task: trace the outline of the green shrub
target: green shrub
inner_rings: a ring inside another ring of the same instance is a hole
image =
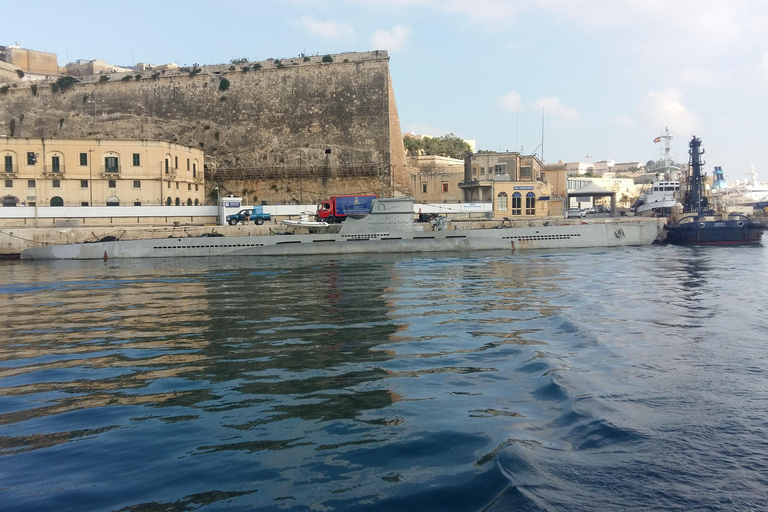
[[[100,83],[109,81],[110,80],[110,76],[106,75],[101,75],[99,81]]]
[[[222,77],[219,86],[219,90],[221,91],[227,91],[230,85],[230,81],[224,77]]]
[[[133,79],[133,76],[129,75],[126,75],[120,80],[125,81],[129,81]]]
[[[332,63],[333,61],[333,57],[332,59],[331,55],[328,54],[323,56],[322,61],[324,63]]]
[[[79,82],[77,79],[71,76],[63,76],[56,80],[56,81],[51,87],[53,93],[59,92],[63,93],[67,90],[71,88],[74,84]]]
[[[24,73],[21,69],[17,69],[16,71],[17,75],[20,79],[24,78],[25,74]]]
[[[253,65],[252,68],[254,71],[258,70],[262,68],[262,65],[259,63],[257,63]]]
[[[10,88],[10,86],[9,85],[5,85],[1,87],[0,88],[0,94],[6,95],[8,92]]]
[[[30,87],[31,91],[34,97],[35,96],[37,95],[37,86],[36,84],[32,84]]]

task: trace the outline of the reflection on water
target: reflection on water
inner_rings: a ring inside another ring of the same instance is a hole
[[[712,440],[698,435],[697,406],[706,402],[700,356],[718,368],[709,381],[729,379],[742,385],[740,356],[709,342],[711,335],[728,336],[722,318],[746,306],[741,291],[757,277],[765,277],[765,250],[728,252],[729,257],[760,264],[748,280],[721,264],[723,252],[651,247],[602,251],[499,253],[429,257],[371,255],[338,259],[198,259],[103,262],[2,262],[0,356],[0,500],[10,510],[150,510],[231,509],[393,510],[620,509],[643,503],[646,508],[693,508],[726,484],[747,487],[732,504],[757,503],[764,494],[766,451],[754,431],[741,435],[741,445],[752,447],[753,460],[745,475],[721,467],[719,484],[691,469],[687,477],[674,468],[673,455],[701,462],[675,444],[684,438],[700,451]],[[722,382],[706,422],[713,425],[730,413],[731,387]],[[746,331],[729,339],[734,345],[752,347],[763,326],[757,320],[744,322]],[[749,377],[765,383],[765,358],[751,362]],[[742,400],[765,399],[765,388],[751,384]],[[752,429],[766,424],[764,415],[739,420]]]

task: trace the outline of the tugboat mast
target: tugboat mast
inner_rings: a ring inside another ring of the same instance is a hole
[[[702,208],[707,206],[707,201],[704,195],[704,182],[702,178],[701,170],[705,162],[699,157],[705,153],[701,146],[701,140],[694,135],[689,144],[689,148],[691,175],[689,182],[689,188],[688,201],[686,201],[685,207],[688,212],[696,212],[698,216],[702,216]]]

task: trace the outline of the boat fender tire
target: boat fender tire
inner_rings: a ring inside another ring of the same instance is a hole
[[[705,224],[706,223],[703,222],[699,223],[699,227],[702,228],[706,227],[705,226]]]
[[[738,227],[743,227],[744,224],[743,221],[738,221],[737,224]]]
[[[619,239],[623,238],[626,236],[623,230],[623,229],[620,228],[615,231],[615,237]]]
[[[256,219],[255,220],[255,224],[260,225],[262,225],[264,223],[264,219],[260,217]]]

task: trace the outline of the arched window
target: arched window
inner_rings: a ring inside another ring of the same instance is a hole
[[[192,205],[192,201],[190,197],[189,199],[188,197],[186,205],[190,206]]]
[[[181,203],[180,198],[177,197],[175,200],[175,204],[176,206],[180,206]]]
[[[167,197],[166,201],[166,205],[169,206],[173,205],[172,204],[172,200],[171,197]]]
[[[107,206],[119,206],[119,200],[116,196],[111,196],[107,198],[106,203]]]
[[[17,197],[11,196],[4,196],[2,199],[2,206],[5,207],[13,207],[17,206],[19,201]]]
[[[195,207],[196,206],[199,205],[199,199],[196,198],[194,202]]]
[[[504,212],[508,211],[508,195],[504,192],[500,192],[497,197],[497,211]]]
[[[534,192],[528,192],[526,198],[525,215],[535,215],[536,197]]]
[[[512,197],[512,211],[511,213],[514,217],[515,215],[519,216],[522,215],[522,197],[519,192],[515,192]]]
[[[55,207],[59,207],[64,205],[63,199],[59,196],[55,196],[50,199],[50,206]]]

